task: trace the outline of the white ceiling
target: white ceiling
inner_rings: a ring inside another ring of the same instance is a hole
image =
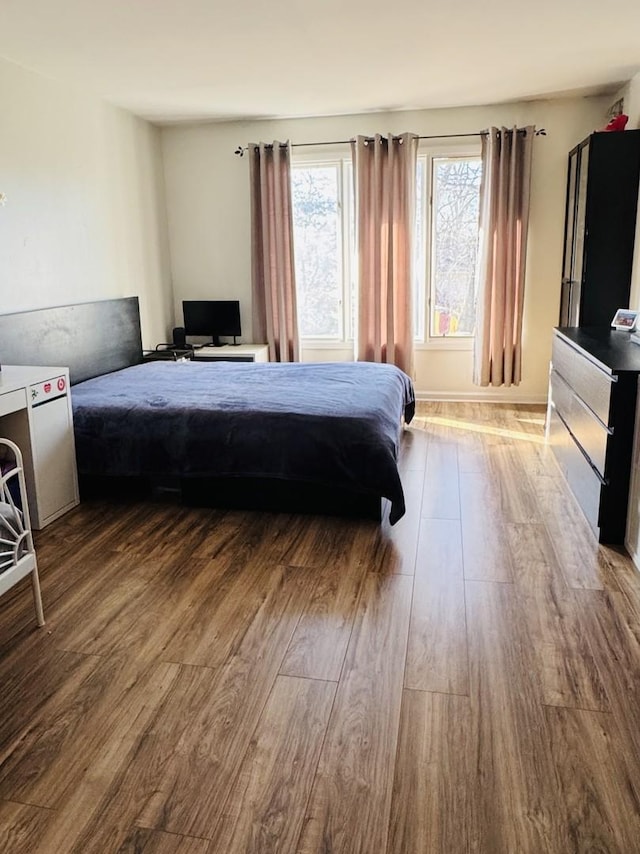
[[[72,81],[133,112],[157,122],[321,115],[479,104],[551,96],[559,93],[612,91],[613,85],[630,78],[640,67],[640,3],[636,0],[537,0],[525,4],[516,0],[347,0],[276,0],[270,3],[250,0],[73,0],[0,0],[0,56],[55,79]]]

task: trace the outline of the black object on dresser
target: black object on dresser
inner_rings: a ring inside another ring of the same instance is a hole
[[[570,152],[566,204],[564,248],[559,326],[604,326],[610,323],[617,308],[628,308],[633,258],[640,171],[640,130],[593,133]]]
[[[599,541],[604,543],[623,544],[625,536],[633,447],[637,389],[640,372],[640,347],[630,341],[628,332],[611,330],[607,328],[570,328],[557,328],[554,333],[547,419],[547,438],[575,496]]]

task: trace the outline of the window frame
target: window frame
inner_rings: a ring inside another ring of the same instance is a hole
[[[353,279],[357,264],[355,249],[351,244],[350,222],[353,215],[354,198],[353,189],[348,193],[349,180],[352,184],[351,148],[347,145],[328,148],[315,147],[310,151],[298,154],[294,153],[291,160],[291,172],[298,167],[338,167],[338,189],[342,239],[342,310],[341,315],[342,337],[300,337],[301,347],[311,350],[339,350],[353,347],[355,330],[354,331],[351,308],[353,289],[356,284]]]
[[[350,146],[314,147],[310,151],[292,154],[291,169],[302,166],[339,166],[339,204],[341,208],[342,244],[342,337],[300,337],[301,347],[312,350],[340,350],[353,347],[355,335],[354,322],[357,323],[357,282],[354,278],[357,270],[357,247],[351,243],[350,223],[355,214],[355,203]],[[414,337],[414,349],[419,350],[438,350],[469,351],[474,348],[475,336],[435,336],[430,334],[430,316],[432,296],[431,264],[432,246],[433,160],[442,157],[481,158],[481,144],[479,139],[453,141],[424,140],[420,142],[417,157],[424,162],[425,190],[422,205],[425,239],[428,243],[424,253],[425,268],[421,280],[421,293],[419,303],[422,307],[423,337]],[[356,317],[352,318],[351,305],[356,300]],[[351,181],[351,192],[348,186]]]
[[[418,146],[418,159],[424,162],[425,188],[424,197],[422,201],[422,213],[424,225],[425,239],[428,244],[424,254],[425,262],[421,283],[422,289],[421,301],[423,313],[422,319],[424,332],[423,337],[414,339],[414,349],[419,350],[442,350],[469,351],[474,348],[475,335],[463,336],[439,336],[431,334],[431,305],[433,297],[432,290],[432,257],[434,236],[432,231],[433,211],[433,160],[440,158],[481,158],[481,144],[479,140],[461,140],[459,141],[426,141]]]

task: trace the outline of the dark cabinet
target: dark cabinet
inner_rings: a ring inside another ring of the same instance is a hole
[[[625,536],[633,447],[636,400],[640,370],[640,347],[631,341],[627,332],[602,328],[556,328],[553,339],[547,423],[547,438],[572,491],[600,542],[622,545]]]
[[[593,133],[569,153],[560,316],[560,326],[609,326],[617,308],[629,308],[629,301],[636,223],[640,169],[640,130]]]

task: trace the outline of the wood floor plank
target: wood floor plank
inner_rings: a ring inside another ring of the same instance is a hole
[[[106,549],[98,551],[87,548],[75,551],[61,566],[50,569],[39,570],[46,623],[45,633],[53,632],[59,612],[64,613],[69,609],[68,600],[72,595],[77,596],[81,590],[88,591],[114,580],[118,566],[126,573],[128,562],[117,552]],[[25,579],[18,589],[12,592],[13,596],[4,597],[0,605],[0,656],[4,658],[15,645],[14,641],[17,636],[30,632],[34,624],[33,606],[29,579]]]
[[[402,480],[406,506],[406,514],[392,527],[388,520],[388,510],[379,528],[379,533],[375,540],[376,546],[365,558],[371,566],[371,570],[377,572],[413,575],[415,566],[416,552],[419,533],[421,501],[424,476],[419,470],[409,470],[403,475]]]
[[[279,562],[292,566],[323,568],[336,562],[349,563],[352,559],[357,560],[357,555],[353,557],[354,549],[353,524],[348,519],[310,515],[312,516],[298,516],[293,519],[288,534],[286,547],[283,541]]]
[[[155,717],[152,727],[139,744],[134,759],[120,779],[114,782],[110,795],[78,842],[78,851],[100,853],[110,838],[123,838],[132,824],[182,835],[210,838],[272,687],[304,602],[308,599],[316,582],[313,571],[280,567],[275,569],[262,605],[226,663],[219,670],[179,664],[179,675]]]
[[[150,579],[153,575],[151,562],[132,560],[132,556],[118,551],[115,547],[139,528],[150,538],[153,534],[153,512],[161,512],[164,519],[166,508],[162,505],[143,504],[122,506],[119,513],[107,506],[103,515],[103,525],[91,535],[91,527],[84,540],[73,539],[71,549],[62,548],[57,558],[53,557],[47,562],[47,550],[37,546],[43,599],[47,623],[46,631],[56,634],[57,627],[70,611],[83,602],[97,612],[104,613],[102,599],[107,595],[112,596],[112,586],[118,574],[128,586],[136,584],[133,576]],[[0,614],[0,649],[3,653],[16,631],[20,631],[19,620],[25,620],[28,627],[33,621],[30,593],[25,586],[18,604],[19,614],[6,612],[7,599],[3,598]],[[191,547],[187,539],[182,541],[180,556],[188,554]],[[146,575],[140,571],[143,566],[147,568]]]
[[[144,687],[144,697],[142,702],[135,701],[130,711],[121,711],[117,731],[104,741],[99,750],[88,756],[83,750],[83,745],[74,745],[74,749],[63,756],[60,762],[68,767],[74,764],[78,772],[73,787],[68,789],[58,808],[52,812],[52,817],[32,854],[51,854],[55,852],[75,852],[79,854],[84,850],[84,842],[79,842],[96,816],[100,814],[116,780],[128,766],[136,747],[146,730],[158,707],[178,677],[179,669],[177,665],[159,664],[154,669]],[[102,851],[116,850],[119,843],[115,841],[115,833],[111,834],[104,827]]]
[[[439,411],[431,408],[434,404],[429,405],[430,412],[425,418],[426,430],[436,431],[455,442],[458,455],[458,472],[475,473],[486,473],[490,471],[490,455],[494,447],[508,441],[497,423],[488,423],[481,407],[473,407],[469,405],[450,402],[441,403],[442,407]]]
[[[25,657],[20,659],[17,654],[11,659],[0,663],[0,683],[2,687],[0,694],[0,755],[5,755],[10,746],[24,729],[28,722],[37,717],[55,693],[70,680],[77,680],[79,674],[94,666],[95,659],[91,658],[87,663],[87,656],[58,650],[48,645],[43,634],[34,634],[25,641]]]
[[[61,681],[49,699],[33,714],[23,720],[21,728],[12,739],[3,742],[3,748],[0,754],[0,799],[29,803],[42,807],[54,806],[48,786],[42,792],[34,785],[53,756],[62,751],[68,750],[76,731],[82,724],[85,709],[97,702],[104,687],[103,680],[94,676],[104,662],[98,656],[74,656],[76,666],[69,670],[67,677]],[[64,653],[70,658],[72,653]]]
[[[550,445],[545,441],[544,434],[546,415],[546,406],[533,407],[529,410],[516,410],[515,416],[521,429],[530,436],[530,441],[515,442],[514,445],[523,466],[528,476],[533,478],[546,476],[558,477],[560,470]]]
[[[215,668],[223,664],[242,638],[270,591],[270,584],[275,582],[278,577],[277,568],[269,558],[263,559],[261,553],[249,562],[236,561],[227,555],[226,559],[207,563],[210,570],[209,584],[194,597],[186,620],[182,621],[165,643],[163,654],[164,660],[187,664],[202,665]]]
[[[108,534],[122,528],[126,529],[132,522],[137,526],[142,511],[140,505],[111,504],[106,502],[83,501],[82,503],[60,518],[53,526],[49,525],[43,530],[34,532],[34,540],[41,572],[54,571],[64,562],[80,551],[84,553],[93,551],[95,542],[100,541],[106,550],[113,551],[114,538]],[[146,512],[153,513],[150,506]]]
[[[422,519],[414,585],[404,687],[429,691],[467,695],[469,691],[468,656],[466,630],[461,531],[459,521]]]
[[[406,539],[400,531],[396,531],[397,525],[393,527],[388,525],[388,520],[379,525],[372,521],[365,526],[365,522],[354,534],[354,542],[355,550],[360,552],[360,561],[365,571],[385,575],[396,574],[413,575],[415,566],[419,525],[419,516],[403,529],[408,531]],[[404,521],[400,520],[399,525]]]
[[[184,555],[186,548],[191,553],[195,553],[205,536],[217,519],[216,511],[206,508],[198,508],[171,504],[156,505],[157,509],[150,517],[153,521],[151,525],[140,524],[121,533],[114,542],[114,548],[130,555],[138,555],[151,560],[158,558],[165,560],[172,558],[178,559]]]
[[[620,732],[627,745],[627,755],[636,757],[636,769],[640,768],[640,729],[638,725],[638,710],[640,706],[640,624],[635,613],[629,610],[625,594],[617,592],[577,590],[575,594],[578,604],[580,617],[586,631],[591,640],[593,651],[604,686],[611,705],[611,712],[617,721]]]
[[[476,747],[473,736],[469,698],[418,691],[404,690],[387,854],[443,854],[447,852],[478,852],[475,779],[473,766]]]
[[[460,489],[464,568],[465,579],[505,582],[513,581],[513,573],[504,520],[491,476],[487,474],[469,473],[460,473]]]
[[[233,559],[244,562],[253,558],[258,550],[265,561],[268,557],[276,563],[286,563],[283,559],[284,552],[291,547],[292,530],[304,534],[306,517],[283,513],[228,511],[214,517],[211,524],[199,535],[200,541],[193,552],[193,557],[215,559]]]
[[[107,657],[77,655],[67,652],[62,654],[87,663],[83,665],[84,678],[67,679],[46,704],[33,709],[12,741],[5,741],[7,749],[0,777],[0,791],[31,803],[50,806],[59,804],[83,777],[88,762],[105,749],[105,744],[111,739],[119,740],[119,730],[129,728],[129,718],[139,715],[143,718],[152,702],[158,703],[166,688],[166,681],[158,683],[157,664],[168,639],[183,623],[189,612],[192,599],[197,598],[210,586],[211,576],[204,562],[191,561],[191,574],[184,576],[171,575],[172,584],[166,587],[159,579],[147,598],[148,610],[141,613],[139,603],[122,599],[123,609],[137,608],[139,618],[131,632],[134,638],[120,637],[120,644],[111,646]],[[59,616],[56,637],[65,638],[67,630],[74,636],[79,608],[67,610],[66,619]],[[157,565],[158,579],[170,565]],[[104,619],[94,619],[94,628],[103,629]],[[92,613],[91,608],[84,608],[86,617]]]
[[[120,554],[114,563],[113,571],[99,580],[82,585],[75,585],[65,598],[64,608],[52,608],[49,624],[53,642],[61,649],[89,654],[102,655],[109,654],[143,611],[154,593],[154,586],[147,574],[137,573],[133,570],[131,557]],[[83,614],[83,620],[71,619],[70,614]],[[115,567],[116,562],[121,565],[121,571]]]
[[[513,444],[499,444],[492,449],[491,460],[491,467],[493,475],[492,482],[496,492],[496,502],[500,507],[500,514],[505,523],[530,523],[540,521],[540,513],[534,492],[531,486],[524,467],[521,463],[520,458]]]
[[[208,840],[155,831],[144,828],[133,827],[117,850],[113,849],[116,854],[209,854],[209,844]]]
[[[156,562],[156,575],[152,583],[144,591],[143,602],[128,600],[122,614],[122,632],[104,629],[101,637],[104,651],[115,654],[128,652],[138,658],[155,656],[165,661],[171,660],[166,651],[173,638],[179,636],[185,625],[191,625],[198,606],[218,584],[224,586],[223,578],[229,570],[229,562],[191,558],[187,562],[171,559]],[[197,631],[194,624],[193,644],[197,643]]]
[[[402,474],[410,470],[417,470],[424,473],[429,441],[428,433],[422,427],[417,418],[411,425],[405,427],[401,434],[400,448],[398,460],[398,465],[399,469]]]
[[[544,443],[532,442],[522,442],[515,445],[517,451],[519,455],[521,463],[528,476],[532,478],[545,477],[550,477],[557,478],[559,473],[558,464],[550,447]]]
[[[318,582],[312,597],[300,619],[284,659],[280,672],[284,675],[338,681],[342,668],[354,621],[361,588],[365,578],[366,568],[348,552],[344,559],[336,559],[322,569],[318,569]]]
[[[601,552],[610,569],[609,578],[615,582],[615,592],[620,592],[621,596],[616,601],[624,605],[624,609],[630,620],[634,620],[634,614],[636,623],[640,622],[640,573],[633,563],[623,546],[601,546]]]
[[[480,851],[516,851],[520,854],[537,854],[541,851],[561,852],[584,849],[572,847],[568,828],[558,807],[560,800],[553,759],[546,736],[543,708],[539,701],[540,690],[531,654],[532,644],[523,610],[514,585],[468,581],[466,585],[467,622],[470,660],[470,702],[474,729],[473,742],[475,746],[474,779]]]
[[[558,781],[561,800],[566,809],[567,823],[572,832],[574,851],[599,851],[621,854],[637,850],[640,846],[640,788],[636,774],[630,772],[625,758],[628,753],[628,745],[621,741],[614,718],[610,715],[589,711],[547,707],[545,711],[545,720]]]
[[[421,516],[426,518],[447,519],[460,519],[460,500],[458,476],[458,464],[457,447],[456,442],[433,436],[430,441],[427,454],[423,487]]]
[[[393,780],[393,766],[396,749],[411,597],[411,581],[408,577],[368,575],[360,601],[359,612],[347,655],[298,848],[301,854],[330,851],[334,854],[368,854],[386,849]]]
[[[77,566],[81,571],[83,560],[87,555],[118,551],[128,540],[147,539],[152,538],[155,525],[166,517],[172,508],[150,502],[130,503],[111,505],[107,502],[97,502],[96,509],[104,511],[103,524],[96,528],[93,537],[74,538],[72,551],[62,553],[71,559],[71,564]],[[49,557],[46,540],[41,544],[42,536],[49,532],[49,526],[36,541],[38,559],[44,574],[50,566],[55,567],[58,553],[54,550]],[[62,573],[59,582],[64,583],[66,573]]]
[[[0,800],[0,850],[9,854],[32,854],[41,839],[52,816],[51,811],[34,806]]]
[[[38,714],[27,720],[16,738],[6,745],[0,772],[0,796],[45,807],[59,807],[80,783],[85,775],[87,764],[106,751],[110,740],[120,744],[122,732],[128,730],[137,719],[142,720],[154,703],[158,705],[168,689],[172,671],[165,665],[149,666],[139,659],[128,661],[112,657],[107,660],[85,655],[86,662],[60,688],[41,709]]]
[[[463,433],[457,441],[458,449],[458,464],[460,473],[471,473],[480,474],[487,473],[489,469],[489,457],[487,453],[486,443],[482,437],[473,432],[468,433]]]
[[[314,777],[336,689],[335,684],[313,680],[278,676],[241,767],[235,784],[225,804],[223,815],[208,854],[239,854],[251,852],[291,854],[295,851]]]
[[[568,586],[578,589],[617,589],[611,570],[595,537],[562,476],[559,474],[554,478],[543,476],[531,478],[537,501],[557,556],[558,561]]]
[[[514,570],[515,582],[532,641],[533,657],[541,689],[541,701],[549,705],[604,711],[608,711],[610,706],[591,647],[588,635],[582,623],[579,606],[573,590],[566,586],[545,526],[538,524],[508,524],[507,529]]]

